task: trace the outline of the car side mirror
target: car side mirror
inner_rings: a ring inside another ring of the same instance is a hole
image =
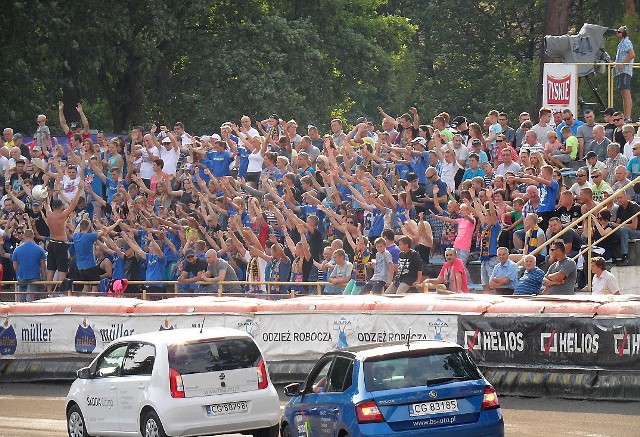
[[[80,379],[91,379],[90,367],[84,367],[82,368],[80,368],[77,372],[77,377]]]
[[[300,383],[291,383],[284,387],[284,394],[287,396],[291,397],[298,396],[300,393]]]

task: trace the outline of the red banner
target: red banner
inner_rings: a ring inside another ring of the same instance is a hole
[[[571,90],[571,75],[569,75],[559,78],[547,75],[547,103],[555,105],[564,105],[568,106],[570,104]]]

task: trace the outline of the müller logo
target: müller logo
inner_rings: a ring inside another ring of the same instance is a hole
[[[558,332],[554,330],[552,332],[541,332],[541,351],[546,354],[557,353],[594,354],[598,352],[599,346],[599,334],[590,334],[571,332]]]
[[[547,78],[547,103],[557,105],[570,105],[571,75],[569,75],[559,78],[548,75]]]
[[[614,341],[615,353],[620,356],[629,355],[640,355],[640,333],[630,333],[626,331],[620,334],[613,334]]]

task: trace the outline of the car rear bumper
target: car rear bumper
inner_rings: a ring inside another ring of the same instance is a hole
[[[247,396],[239,396],[237,400],[244,400],[249,402],[249,408],[246,413],[228,414],[216,416],[209,416],[206,412],[206,406],[218,403],[231,402],[227,399],[218,399],[214,396],[176,399],[162,411],[158,411],[161,421],[167,434],[173,436],[191,436],[213,434],[233,433],[261,428],[270,427],[279,423],[280,415],[280,408],[278,396],[274,388],[270,385],[268,395],[261,391],[258,397],[247,392]]]
[[[356,434],[363,437],[379,437],[383,436],[406,437],[417,437],[427,435],[431,437],[504,437],[504,424],[500,408],[481,412],[478,422],[454,425],[438,426],[418,426],[414,429],[395,431],[391,429],[387,423],[376,423],[359,425],[359,433]]]

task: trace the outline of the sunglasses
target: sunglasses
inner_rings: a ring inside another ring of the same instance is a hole
[[[621,118],[615,118],[613,119],[614,123],[615,121],[619,121],[623,119]]]
[[[500,143],[504,142],[504,140],[496,140],[496,143]]]
[[[580,177],[586,177],[586,174],[578,174],[575,176]]]

